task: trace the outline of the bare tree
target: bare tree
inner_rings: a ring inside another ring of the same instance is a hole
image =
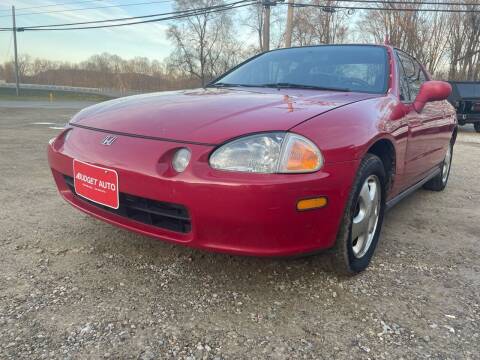
[[[3,64],[3,68],[2,70],[3,74],[3,78],[6,82],[11,83],[15,81],[15,69],[14,64],[12,61],[8,61]]]
[[[24,78],[32,73],[32,65],[31,67],[32,61],[31,56],[27,54],[22,54],[18,56],[18,63],[19,75],[20,79]]]
[[[179,71],[198,78],[203,86],[211,79],[238,61],[236,54],[240,48],[236,43],[235,37],[233,34],[233,24],[231,16],[227,11],[211,13],[204,12],[178,21],[169,27],[168,36],[173,43],[175,48],[169,59],[170,64],[177,67]],[[176,9],[181,10],[210,7],[223,4],[223,0],[176,0]]]
[[[258,52],[262,51],[263,47],[263,28],[264,24],[263,11],[264,10],[262,5],[260,2],[256,4],[248,7],[246,11],[246,17],[242,20],[242,24],[248,28],[255,36],[258,42],[254,49]]]
[[[405,11],[404,8],[422,10],[446,9],[442,4],[422,4],[417,0],[405,0],[404,4],[394,3],[383,4],[391,9],[387,11],[377,10],[366,11],[359,22],[358,29],[363,35],[363,40],[381,43],[385,41],[411,54],[424,64],[431,73],[438,73],[446,63],[449,51],[449,39],[451,35],[448,25],[450,14],[439,12],[415,11]]]
[[[335,9],[333,6],[339,4],[335,1],[329,0],[324,1],[318,0],[312,0],[311,3],[322,7],[317,8],[311,7],[299,8],[295,8],[292,39],[294,44],[302,46],[307,45],[322,44],[341,43],[346,40],[348,32],[348,27],[347,22],[349,14],[342,10]]]
[[[418,37],[421,21],[419,12],[415,11],[403,11],[403,8],[419,8],[420,6],[415,0],[411,0],[412,4],[398,4],[386,3],[383,5],[392,9],[387,11],[377,10],[373,10],[365,11],[358,25],[358,31],[362,33],[364,40],[381,44],[386,40],[392,45],[400,48],[409,53],[416,55],[419,41]]]
[[[451,15],[448,24],[448,28],[451,35],[449,38],[449,62],[450,60],[449,75],[449,79],[476,80],[480,80],[480,13],[471,12],[464,14],[456,13]],[[477,0],[470,0],[470,5],[466,5],[464,9],[471,10],[480,10],[480,5]]]
[[[255,54],[263,51],[263,38],[264,16],[264,6],[259,2],[247,8],[245,16],[241,19],[240,23],[248,29],[256,38],[256,44],[245,49],[247,54]],[[279,6],[271,6],[270,25],[270,42],[271,48],[279,48],[283,46],[284,40],[285,7]]]
[[[416,56],[419,61],[424,64],[431,74],[439,73],[446,64],[449,50],[448,45],[450,34],[448,27],[444,25],[448,23],[450,14],[438,12],[427,12],[422,15],[422,20],[419,25],[418,34],[417,32],[418,37],[416,45],[417,47]]]
[[[78,63],[63,62],[40,59],[33,59],[29,56],[21,57],[22,82],[27,83],[73,86],[90,87],[141,90],[145,91],[166,90],[199,86],[197,81],[188,76],[178,76],[174,73],[167,74],[165,64],[157,60],[152,60],[142,57],[138,57],[128,60],[123,59],[119,56],[105,53],[89,57],[86,61]],[[8,82],[14,82],[14,63],[10,61],[0,65],[0,78]]]

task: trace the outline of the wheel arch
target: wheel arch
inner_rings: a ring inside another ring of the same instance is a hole
[[[374,141],[368,148],[369,149],[365,152],[375,155],[379,157],[383,163],[387,179],[386,186],[387,191],[391,189],[393,185],[395,179],[396,171],[396,160],[397,162],[396,150],[394,144],[390,139],[386,138],[379,138]]]
[[[455,126],[453,130],[451,141],[452,144],[454,145],[456,141],[458,130],[458,126]]]

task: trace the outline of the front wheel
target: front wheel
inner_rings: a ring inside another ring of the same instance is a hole
[[[378,241],[383,221],[385,205],[385,171],[382,161],[376,156],[371,154],[367,154],[361,163],[354,182],[344,213],[342,223],[339,230],[334,248],[334,256],[335,270],[342,274],[349,275],[353,275],[366,269],[369,264],[372,257]]]
[[[476,122],[475,121],[474,126],[475,131],[480,133],[480,122]]]

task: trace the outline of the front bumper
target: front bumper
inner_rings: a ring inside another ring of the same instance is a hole
[[[311,174],[248,174],[214,170],[208,164],[208,157],[214,147],[197,144],[184,144],[119,135],[113,146],[100,145],[106,133],[76,127],[69,133],[67,142],[63,133],[48,145],[48,159],[57,186],[63,198],[75,207],[99,219],[141,234],[193,247],[234,254],[261,256],[288,256],[313,252],[331,247],[334,242],[354,175],[358,165],[357,161],[332,164],[326,163],[321,171]],[[108,211],[92,204],[73,193],[65,181],[65,176],[73,176],[73,158],[118,171],[120,192],[148,199],[182,205],[187,208],[190,216],[191,226],[188,232],[178,232],[140,222]],[[191,163],[183,173],[178,174],[171,167],[171,156],[180,147],[190,148],[192,155]],[[328,196],[328,205],[324,208],[301,212],[296,210],[298,200],[318,196]]]

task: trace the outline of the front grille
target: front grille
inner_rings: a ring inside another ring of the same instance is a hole
[[[113,209],[88,200],[76,194],[74,187],[74,178],[64,175],[65,183],[76,197],[92,205],[107,211],[132,220],[157,227],[166,229],[177,232],[186,233],[190,232],[191,228],[191,220],[187,209],[181,205],[157,201],[127,194],[123,193],[119,193],[119,209]]]

